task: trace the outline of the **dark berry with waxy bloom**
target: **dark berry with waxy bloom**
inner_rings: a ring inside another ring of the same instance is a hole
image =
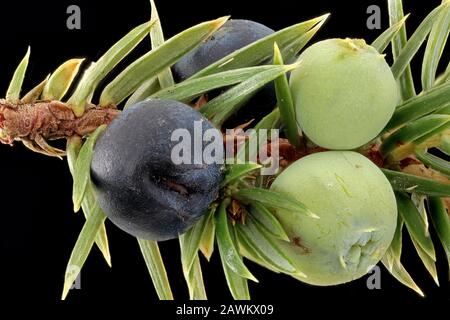
[[[197,222],[217,196],[222,175],[222,164],[176,164],[172,159],[172,148],[181,142],[172,138],[173,133],[177,128],[189,132],[194,142],[194,122],[201,123],[201,132],[211,129],[215,130],[211,123],[197,111],[182,103],[168,100],[150,100],[138,103],[125,110],[110,124],[105,132],[96,142],[91,167],[91,175],[96,196],[102,208],[110,220],[120,228],[133,235],[141,238],[159,241],[176,238]],[[203,150],[207,144],[200,139]],[[223,144],[221,135],[217,135],[220,139],[219,143]]]
[[[201,45],[180,59],[172,68],[175,79],[179,82],[185,80],[201,70],[231,53],[265,37],[273,33],[273,30],[259,23],[248,20],[233,19],[228,21],[206,41]],[[272,110],[276,103],[276,97],[273,84],[269,83],[252,97],[245,104],[230,120],[225,123],[225,127],[230,127],[244,123],[254,118],[258,119],[262,117]],[[211,92],[208,98],[213,98],[221,92]]]

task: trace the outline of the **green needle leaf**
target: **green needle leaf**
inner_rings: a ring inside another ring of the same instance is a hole
[[[424,227],[424,231],[427,236],[429,235],[429,225],[428,216],[425,205],[425,201],[427,197],[425,195],[421,195],[414,193],[411,194],[411,199],[415,207],[416,207],[423,222]]]
[[[433,225],[436,231],[446,253],[448,262],[450,269],[450,219],[449,214],[446,209],[444,203],[443,199],[435,197],[429,197],[428,200],[429,211]]]
[[[429,257],[436,261],[436,256],[433,244],[429,234],[428,229],[420,215],[419,211],[416,208],[408,195],[403,193],[397,192],[396,195],[398,210],[402,217],[405,222],[407,228],[410,235]]]
[[[449,177],[450,177],[450,162],[447,161],[429,153],[424,150],[418,148],[415,152],[416,157],[425,165]]]
[[[232,296],[235,300],[251,300],[248,285],[248,280],[240,276],[233,272],[227,264],[223,256],[220,255],[222,265],[226,279],[230,292]],[[236,234],[233,234],[235,241],[238,241],[239,237],[236,231]],[[242,243],[240,240],[238,245],[240,249],[242,249],[241,245]]]
[[[274,129],[279,128],[280,124],[280,113],[278,108],[275,108],[275,109],[261,120],[254,128],[256,132],[260,129]]]
[[[450,115],[446,115],[432,114],[411,122],[398,130],[386,138],[380,146],[380,152],[385,157],[389,156],[394,161],[398,161],[403,159],[412,153],[413,153],[417,146],[418,146],[434,136],[444,131],[450,127]]]
[[[283,194],[275,191],[261,188],[245,188],[233,193],[233,197],[244,203],[254,204],[254,202],[259,203],[268,207],[289,210],[293,212],[306,215],[312,218],[318,219],[319,218],[316,214],[312,212],[302,203],[287,194]]]
[[[450,2],[445,2],[431,12],[422,22],[408,41],[402,50],[396,58],[391,68],[393,74],[396,79],[398,79],[409,65],[410,62],[430,32],[431,29],[436,20],[441,14],[450,4]]]
[[[92,210],[92,214],[85,223],[80,233],[68,263],[65,275],[64,287],[63,289],[62,300],[65,300],[73,283],[78,276],[94,243],[97,234],[100,227],[104,222],[106,217],[97,204]]]
[[[390,182],[394,190],[402,192],[407,192],[409,193],[414,192],[418,194],[441,197],[450,197],[450,184],[445,183],[437,181],[432,179],[420,177],[415,175],[390,170],[386,169],[381,169]]]
[[[203,69],[191,77],[191,79],[201,77],[223,71],[258,65],[270,59],[273,54],[273,44],[276,42],[283,51],[287,47],[295,43],[299,43],[303,45],[296,48],[297,52],[292,52],[291,55],[294,56],[306,43],[305,38],[310,38],[311,35],[306,36],[307,32],[317,25],[321,24],[328,18],[329,14],[326,14],[321,16],[286,28],[267,36],[232,53]]]
[[[252,243],[250,243],[248,237],[244,236],[242,231],[240,227],[236,227],[235,232],[236,236],[236,240],[237,240],[241,255],[244,256],[250,260],[259,264],[272,271],[272,272],[279,273],[281,272],[275,268],[271,265],[264,261],[260,254]]]
[[[397,219],[397,223],[395,232],[394,237],[388,249],[385,254],[384,258],[386,268],[391,272],[393,268],[394,263],[399,263],[400,261],[402,249],[402,232],[404,224],[404,220],[400,214],[398,214]]]
[[[89,137],[82,147],[80,151],[77,159],[75,165],[73,177],[73,196],[74,212],[78,212],[81,206],[82,201],[84,197],[86,188],[90,179],[90,167],[92,159],[93,153],[93,149],[95,142],[100,134],[106,129],[106,125],[102,125],[95,130]]]
[[[402,232],[404,221],[400,213],[398,216],[396,229],[393,240],[385,255],[381,260],[383,264],[390,273],[400,282],[411,289],[418,293],[419,295],[424,296],[424,295],[420,288],[416,284],[409,274],[405,269],[400,260],[402,249]]]
[[[184,274],[188,275],[190,271],[195,259],[198,255],[199,246],[204,230],[205,226],[209,219],[211,215],[215,213],[216,207],[210,210],[209,214],[205,214],[194,226],[185,233],[179,237],[181,253],[181,258]]]
[[[66,151],[67,151],[67,159],[70,171],[73,177],[76,162],[82,142],[81,137],[73,137],[68,140]],[[106,262],[111,268],[111,258],[106,230],[104,222],[102,223],[98,230],[98,234],[96,235],[95,242],[102,254]],[[97,204],[93,191],[92,186],[90,182],[88,182],[83,199],[81,205],[86,220],[90,218],[94,214],[93,209],[95,209]]]
[[[408,14],[395,23],[387,29],[376,39],[372,42],[371,46],[375,48],[379,53],[383,53],[387,47],[393,40],[404,26],[405,22],[409,15],[410,14]]]
[[[237,276],[249,279],[258,283],[258,281],[247,268],[243,262],[238,250],[236,242],[232,234],[229,223],[226,210],[230,201],[227,197],[221,204],[215,217],[216,221],[215,221],[217,237],[217,241],[221,258],[226,263],[222,263],[225,265]],[[227,270],[224,265],[224,270],[227,275]]]
[[[160,300],[173,300],[173,297],[167,275],[157,242],[148,240],[141,239],[137,239],[144,259],[155,289]]]
[[[292,70],[297,67],[297,63],[292,65],[280,66],[275,69],[264,71],[256,75],[228,90],[210,101],[202,107],[200,111],[218,127],[231,115],[238,110],[247,99],[255,92],[269,82],[283,74]]]
[[[76,136],[70,137],[67,141],[67,145],[66,150],[67,160],[69,168],[69,170],[72,176],[73,176],[75,168],[76,161],[78,157],[82,144],[82,138],[78,136],[74,135]]]
[[[154,0],[150,0],[151,8],[151,20],[156,21],[154,27],[150,31],[150,35],[152,47],[154,49],[160,46],[165,42],[162,28],[158,12]],[[171,68],[167,68],[161,72],[158,76],[159,81],[161,88],[171,87],[174,83],[173,75],[170,69]]]
[[[19,64],[14,73],[6,93],[6,100],[13,103],[16,103],[20,101],[20,93],[25,75],[27,68],[29,60],[30,52],[30,47],[28,47],[27,51],[24,57]]]
[[[252,216],[247,216],[246,219],[245,225],[235,224],[242,237],[246,238],[248,245],[249,243],[263,260],[274,268],[282,272],[293,273],[298,272],[295,266],[283,252],[282,248],[278,246],[276,241],[262,228],[258,224],[254,222]]]
[[[185,54],[196,47],[204,40],[211,36],[211,34],[223,25],[227,21],[228,17],[224,17],[199,24],[184,31],[173,37],[160,46],[154,49],[138,59],[130,65],[123,71],[111,82],[106,86],[101,95],[100,102],[100,106],[117,105],[136,90],[144,81],[159,74],[160,72],[169,67]]]
[[[285,128],[285,132],[288,139],[291,144],[296,148],[300,148],[301,144],[301,131],[298,127],[295,113],[294,104],[287,78],[286,74],[283,74],[274,80],[279,112],[280,110],[280,116]],[[282,65],[284,64],[282,55],[277,44],[275,42],[274,47],[274,65]]]
[[[445,106],[444,107],[439,109],[434,112],[434,113],[439,114],[443,114],[450,115],[450,102],[449,105]]]
[[[204,76],[199,78],[189,79],[170,87],[161,90],[153,94],[150,98],[169,99],[188,102],[197,97],[212,90],[237,84],[247,80],[261,72],[269,70],[274,70],[278,66],[267,65],[262,66],[251,67],[225,71],[211,75]]]
[[[429,273],[432,277],[437,286],[439,286],[439,282],[437,272],[435,260],[432,259],[423,249],[418,242],[414,237],[410,237],[416,250],[425,267]]]
[[[109,248],[109,244],[105,225],[106,224],[102,223],[99,228],[95,240],[97,246],[101,252],[105,260],[109,267],[113,266],[112,265],[111,260],[111,256]],[[90,181],[86,187],[85,194],[81,206],[82,210],[87,221],[94,213],[93,210],[97,204],[93,189],[91,182]]]
[[[230,268],[222,255],[220,255],[221,259],[222,266],[225,274],[228,287],[232,296],[235,300],[251,300],[250,296],[247,279],[238,275]]]
[[[398,214],[397,221],[397,223],[395,235],[393,241],[391,242],[391,246],[390,246],[393,252],[393,256],[395,257],[395,260],[400,261],[400,258],[402,250],[402,232],[404,224],[404,221],[401,215],[402,214]]]
[[[20,103],[25,103],[23,104],[29,103],[33,103],[40,98],[42,92],[50,76],[50,73],[46,78],[32,89],[26,94],[24,95],[20,101]]]
[[[434,112],[450,105],[450,82],[435,87],[424,93],[405,102],[401,105],[397,107],[396,111],[384,130],[387,131],[401,126],[410,121],[418,119],[423,116]]]
[[[72,108],[77,116],[80,116],[84,113],[85,105],[89,103],[95,90],[98,85],[115,66],[123,59],[142,41],[149,31],[155,21],[151,21],[140,25],[132,30],[108,50],[98,61],[94,63],[86,70],[81,79],[73,94],[68,101],[68,103]]]
[[[254,163],[247,163],[245,164],[235,164],[227,166],[227,170],[226,171],[225,176],[220,185],[221,189],[222,188],[249,174],[249,173],[254,171],[262,167],[261,165]]]
[[[440,151],[449,156],[450,156],[450,136],[446,136],[442,137],[440,144],[438,147]]]
[[[449,62],[446,69],[443,74],[440,75],[436,80],[435,85],[439,85],[445,82],[450,80],[450,62]]]
[[[435,81],[436,71],[445,46],[450,30],[450,6],[447,6],[441,13],[434,23],[430,33],[424,55],[422,66],[422,89],[425,91],[431,88]],[[443,0],[443,3],[447,1],[449,0]]]
[[[213,253],[214,249],[215,230],[214,215],[215,212],[211,212],[205,224],[204,230],[200,241],[199,248],[202,253],[209,262]]]
[[[157,92],[161,89],[158,78],[156,77],[152,77],[144,82],[127,100],[126,105],[125,103],[124,109],[126,109],[131,106],[137,103],[146,99],[153,94]]]
[[[411,69],[409,65],[408,65],[403,73],[398,80],[400,88],[401,95],[403,100],[406,100],[416,95]],[[401,21],[404,17],[402,2],[402,0],[388,0],[388,5],[390,25],[392,26]],[[392,51],[395,62],[407,42],[406,26],[403,24],[399,31],[392,41]]]
[[[243,236],[241,231],[237,228],[236,229],[236,238],[238,241],[241,255],[252,261],[273,272],[279,274],[280,272],[281,271],[275,268],[270,264],[264,261],[264,260],[260,255],[255,249],[254,245],[251,244],[248,240],[248,238]]]
[[[280,223],[274,215],[263,205],[259,203],[255,202],[248,208],[251,214],[255,221],[255,224],[259,224],[267,232],[279,239],[290,242],[290,240],[284,229]]]
[[[395,262],[390,270],[387,266],[386,257],[386,255],[381,261],[394,277],[400,282],[406,286],[413,290],[421,296],[424,297],[424,293],[423,292],[417,285],[414,281],[401,263],[402,262]]]
[[[320,29],[327,20],[330,14],[326,14],[318,18],[321,20],[313,27],[305,33],[297,38],[293,42],[289,43],[285,46],[281,45],[277,40],[272,42],[278,44],[283,58],[285,62],[291,62],[297,60],[298,56],[300,52],[309,42]]]
[[[42,100],[61,100],[67,92],[76,76],[82,63],[85,59],[70,59],[57,68],[51,76],[45,86],[42,95]]]
[[[190,299],[193,300],[207,300],[207,297],[204,284],[201,267],[200,260],[197,253],[196,254],[190,271],[188,275],[185,275],[188,286]]]
[[[123,109],[125,109],[132,105],[136,103],[144,100],[162,88],[173,86],[174,82],[170,67],[160,72],[158,76],[154,76],[144,81],[132,95],[128,99]],[[164,37],[159,17],[156,6],[153,0],[151,0],[151,19],[156,21],[154,25],[150,31],[150,36],[153,50],[164,43]]]

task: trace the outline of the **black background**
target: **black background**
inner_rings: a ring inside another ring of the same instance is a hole
[[[66,162],[32,153],[18,143],[14,148],[0,145],[0,182],[1,272],[2,296],[15,301],[34,301],[44,305],[66,304],[79,305],[101,301],[139,302],[157,305],[157,299],[136,241],[108,222],[107,226],[114,268],[108,269],[96,247],[92,252],[82,272],[82,290],[72,291],[65,303],[59,302],[66,263],[84,221],[82,215],[72,213],[71,192],[71,179]],[[61,63],[72,57],[85,57],[91,61],[95,60],[117,40],[133,27],[149,19],[150,12],[148,0],[119,2],[103,1],[45,1],[35,2],[0,2],[0,40],[0,90],[6,91],[9,80],[17,64],[26,52],[27,45],[31,45],[31,59],[24,87],[25,91],[34,86]],[[443,306],[450,301],[449,273],[444,253],[437,241],[438,268],[441,287],[436,287],[415,253],[409,240],[404,240],[404,259],[406,267],[426,295],[424,299],[400,284],[382,268],[381,290],[367,290],[365,278],[341,286],[324,288],[308,286],[286,276],[273,274],[249,262],[250,267],[261,284],[249,284],[253,299],[257,302],[276,303],[279,312],[298,312],[304,306],[320,306],[338,305],[343,308],[355,303],[376,310],[390,302],[415,305],[439,304]],[[383,30],[368,30],[366,26],[366,10],[369,4],[378,4],[382,10],[382,29],[388,26],[386,1],[345,1],[319,0],[310,2],[286,0],[278,0],[266,4],[259,1],[188,1],[158,0],[157,4],[166,36],[172,35],[199,22],[225,15],[258,21],[274,29],[279,29],[328,12],[333,14],[313,41],[331,37],[363,37],[370,43]],[[178,241],[160,243],[175,298],[185,301],[188,297],[181,270]],[[231,302],[218,257],[214,255],[211,263],[202,260],[207,293],[213,302]],[[408,22],[409,33],[415,29],[420,22],[440,1],[422,1],[404,0],[405,12],[412,12]],[[66,9],[72,3],[81,7],[81,30],[67,30],[66,25]],[[124,66],[150,48],[148,39],[120,66]],[[416,81],[420,79],[420,59],[415,59],[413,63]]]

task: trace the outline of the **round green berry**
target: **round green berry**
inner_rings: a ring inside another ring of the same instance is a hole
[[[391,117],[399,98],[397,85],[392,73],[382,54],[378,53],[374,48],[366,44],[364,40],[356,39],[330,39],[316,43],[300,54],[301,65],[291,73],[290,84],[295,105],[297,120],[307,136],[316,144],[327,149],[340,150],[354,149],[367,143],[379,134]]]
[[[316,285],[333,285],[347,282],[363,276],[383,257],[394,236],[397,219],[397,208],[394,194],[389,182],[379,168],[361,154],[350,151],[328,151],[307,156],[295,162],[277,177],[270,188],[274,190],[294,197],[305,205],[320,218],[316,219],[294,212],[282,209],[276,210],[275,214],[287,232],[290,242],[280,240],[279,244],[283,250],[293,261],[298,269],[307,276],[295,275],[301,281]]]

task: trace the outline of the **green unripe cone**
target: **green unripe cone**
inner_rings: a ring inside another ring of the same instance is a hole
[[[325,148],[339,150],[353,149],[359,147],[373,139],[377,136],[388,122],[392,115],[399,99],[397,84],[389,67],[383,56],[361,39],[330,39],[313,44],[300,55],[301,65],[293,71],[290,80],[290,85],[295,105],[297,120],[307,136],[316,144]]]
[[[396,226],[397,216],[396,200],[390,184],[379,168],[366,158],[358,153],[350,151],[328,151],[307,156],[295,162],[277,177],[270,188],[279,192],[291,195],[303,203],[321,219],[314,219],[288,210],[276,210],[275,214],[287,232],[291,242],[279,241],[280,246],[287,255],[292,258],[297,268],[308,277],[296,276],[301,281],[316,285],[332,285],[344,283],[358,278],[364,275],[383,257],[393,238]]]

